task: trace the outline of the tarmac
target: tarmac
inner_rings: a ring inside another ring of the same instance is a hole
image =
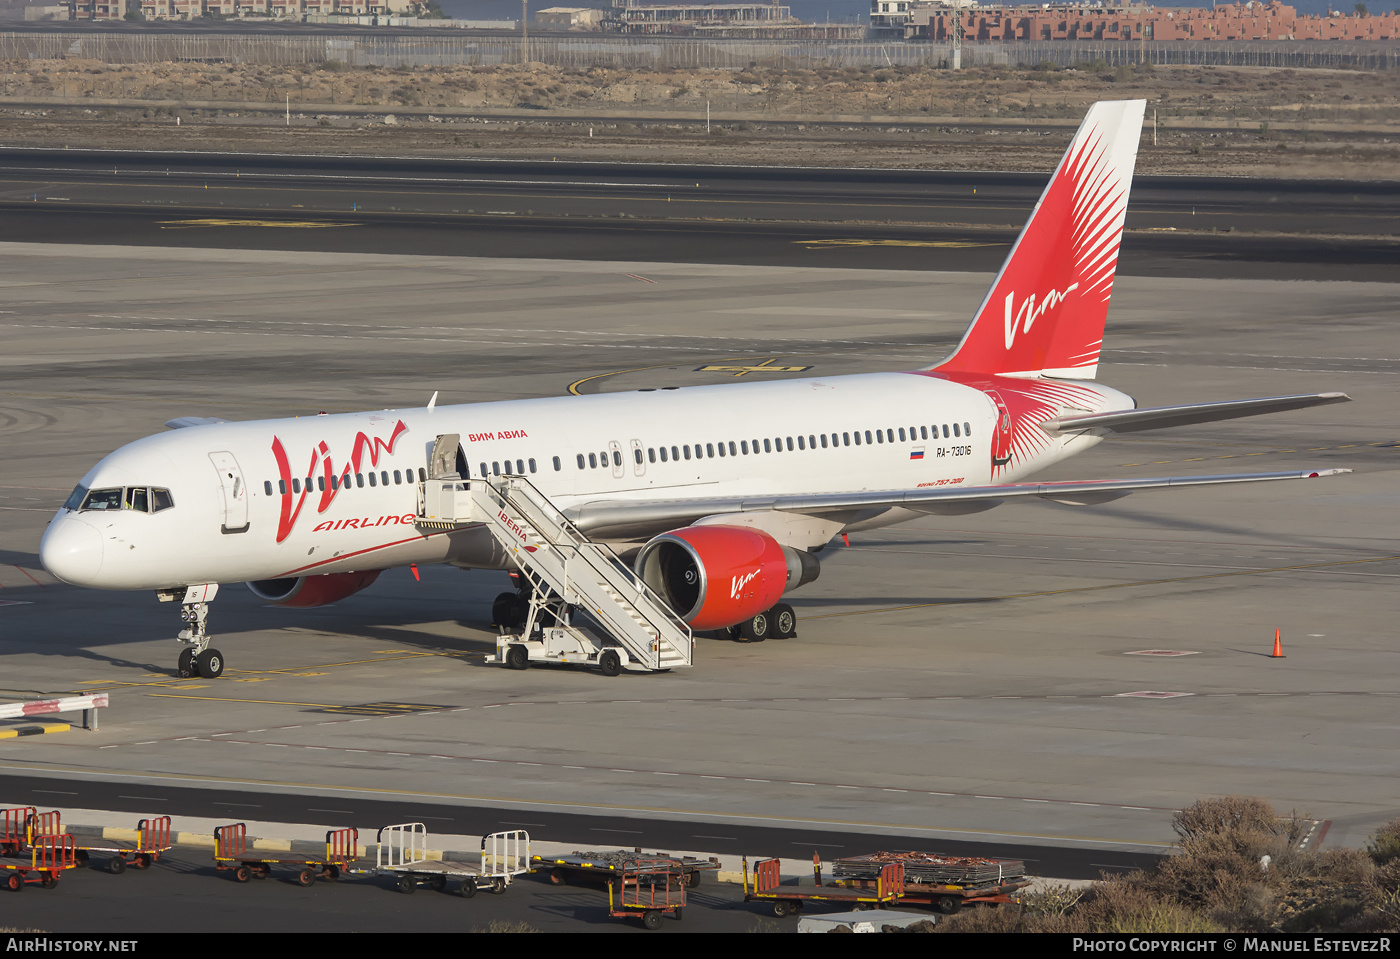
[[[93,592],[55,584],[35,558],[44,524],[84,472],[104,454],[183,415],[252,419],[341,410],[458,402],[783,376],[768,367],[803,366],[820,375],[927,366],[955,344],[991,277],[958,273],[0,243],[0,433],[7,456],[0,486],[0,654],[8,689],[109,691],[99,728],[0,740],[0,771],[146,787],[156,813],[163,785],[316,798],[356,794],[500,807],[666,818],[692,825],[695,850],[724,823],[803,823],[813,828],[886,830],[938,839],[1161,851],[1172,841],[1171,812],[1205,795],[1253,794],[1319,821],[1318,844],[1358,846],[1398,810],[1394,722],[1400,654],[1392,637],[1396,551],[1396,287],[1385,283],[1120,277],[1099,377],[1145,406],[1332,390],[1351,393],[1353,404],[1114,438],[1041,476],[1060,479],[1346,467],[1355,474],[1301,483],[1145,493],[1094,509],[1030,503],[855,535],[823,552],[823,576],[791,597],[800,619],[797,639],[749,645],[702,638],[691,670],[612,679],[562,667],[510,673],[481,662],[494,640],[488,609],[504,573],[391,570],[366,592],[323,610],[278,610],[229,585],[214,604],[210,627],[231,665],[220,681],[174,679],[176,614],[147,594]],[[1269,657],[1279,627],[1286,658]]]

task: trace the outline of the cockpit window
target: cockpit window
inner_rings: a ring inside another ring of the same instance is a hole
[[[121,509],[144,512],[159,512],[174,506],[169,490],[157,488],[137,487],[102,489],[88,491],[80,485],[65,504],[65,508],[87,510],[114,510]]]
[[[119,488],[93,490],[88,494],[82,505],[82,510],[116,510],[121,508],[123,490]]]
[[[72,511],[78,510],[81,506],[89,491],[87,487],[78,484],[63,505],[63,508]]]

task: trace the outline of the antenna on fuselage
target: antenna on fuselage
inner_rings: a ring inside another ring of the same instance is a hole
[[[431,413],[435,408],[439,392],[435,391],[428,403],[426,408]]]

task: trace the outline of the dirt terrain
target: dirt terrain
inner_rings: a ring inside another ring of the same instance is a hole
[[[1108,67],[1100,62],[1073,68],[936,70],[919,68],[721,71],[566,69],[535,64],[485,68],[349,68],[335,61],[304,67],[193,63],[116,65],[71,60],[7,62],[0,71],[0,144],[19,145],[487,156],[970,169],[1047,169],[1053,165],[1082,113],[1095,99],[1148,98],[1148,131],[1138,168],[1144,172],[1383,178],[1400,177],[1400,74],[1376,72],[1210,67]],[[1156,146],[1150,144],[1153,113],[1157,118]]]

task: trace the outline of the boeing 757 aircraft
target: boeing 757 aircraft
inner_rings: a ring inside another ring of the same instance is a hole
[[[818,553],[837,535],[932,516],[973,512],[1026,496],[1091,506],[1140,490],[1313,478],[1346,470],[1314,470],[1033,484],[1028,475],[1095,445],[1109,432],[1149,430],[1347,401],[1339,392],[1137,409],[1132,398],[1095,380],[1144,111],[1140,101],[1099,102],[1090,109],[960,343],[948,358],[919,370],[866,374],[238,422],[199,418],[174,419],[172,430],[126,444],[89,470],[47,528],[40,550],[43,566],[66,583],[102,589],[151,590],[182,608],[180,674],[216,678],[225,667],[205,628],[218,585],[242,581],[271,604],[303,608],[337,602],[366,587],[386,568],[440,562],[463,568],[516,568],[527,563],[481,523],[438,528],[423,522],[421,484],[452,473],[433,464],[437,437],[455,437],[455,477],[477,484],[521,476],[581,531],[629,560],[653,591],[695,630],[730,629],[749,640],[793,633],[795,618],[783,595],[818,576]],[[507,593],[495,609],[498,624],[520,614]]]

